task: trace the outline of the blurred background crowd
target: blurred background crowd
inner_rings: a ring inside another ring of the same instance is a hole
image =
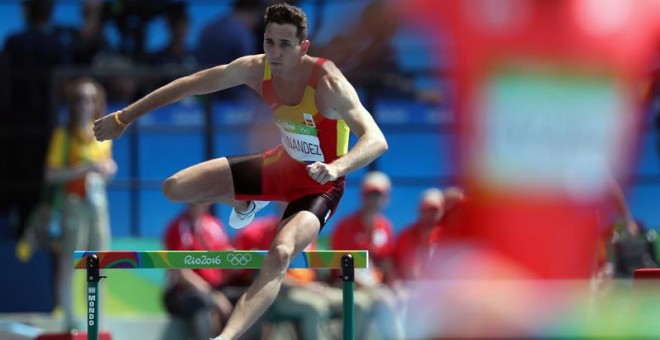
[[[56,312],[54,329],[68,330],[82,327],[76,317],[76,289],[80,288],[69,265],[71,249],[172,249],[179,250],[268,249],[271,232],[282,211],[276,203],[265,209],[264,217],[240,232],[223,227],[231,209],[226,207],[171,204],[160,193],[160,183],[176,171],[209,158],[260,151],[278,142],[277,130],[270,124],[268,108],[246,87],[182,101],[143,116],[121,139],[100,146],[92,140],[90,122],[131,102],[175,78],[246,55],[262,53],[263,13],[272,0],[141,0],[19,0],[0,2],[0,251],[3,267],[13,273],[0,290],[0,313]],[[308,13],[311,55],[332,59],[357,89],[364,106],[373,114],[388,139],[390,151],[365,169],[349,176],[343,201],[314,246],[319,249],[369,249],[372,269],[357,273],[356,320],[358,339],[403,338],[410,330],[406,302],[421,298],[407,283],[424,277],[434,253],[442,250],[444,234],[460,229],[462,207],[472,196],[457,185],[459,174],[455,164],[454,66],[444,36],[428,36],[402,17],[390,0],[291,0]],[[631,278],[634,269],[659,266],[655,229],[660,228],[660,211],[656,205],[660,192],[660,159],[657,147],[660,124],[660,52],[643,85],[644,111],[632,173],[626,185],[612,183],[612,193],[618,208],[602,219],[599,253],[594,255],[593,275],[597,292],[607,291],[607,278]],[[168,316],[193,338],[205,338],[217,331],[253,273],[215,270],[180,270],[167,273],[113,273],[107,283],[105,315],[112,326],[113,315]],[[333,273],[291,270],[279,298],[248,338],[272,338],[283,331],[272,325],[289,324],[282,338],[320,339],[340,336],[341,291]],[[17,249],[40,202],[48,195],[58,198],[57,212],[71,218],[47,231],[59,243],[52,249]]]

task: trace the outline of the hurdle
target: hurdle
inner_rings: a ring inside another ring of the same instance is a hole
[[[267,250],[257,250],[245,251],[236,250],[232,251],[74,251],[74,269],[86,269],[87,293],[87,340],[98,340],[99,332],[98,320],[99,298],[98,290],[100,280],[108,276],[100,276],[100,269],[196,269],[207,268],[230,269],[261,269]],[[343,290],[343,340],[354,340],[354,268],[368,268],[368,251],[358,250],[337,251],[333,250],[316,250],[302,252],[293,259],[289,268],[328,269],[342,269]]]

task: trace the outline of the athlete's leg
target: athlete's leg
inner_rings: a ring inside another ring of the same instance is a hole
[[[252,325],[274,301],[280,289],[283,279],[291,261],[316,238],[320,229],[320,222],[317,216],[308,211],[300,211],[283,221],[282,226],[264,260],[258,277],[240,298],[226,326],[221,334],[224,340],[231,340],[236,339]]]
[[[179,202],[202,203],[223,203],[232,206],[241,212],[247,208],[247,202],[243,201],[238,201],[234,199],[235,192],[232,174],[227,158],[223,157],[203,162],[182,170],[165,180],[162,189],[164,194],[169,200]]]

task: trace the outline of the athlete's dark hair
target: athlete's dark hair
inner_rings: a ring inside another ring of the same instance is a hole
[[[266,28],[270,23],[283,24],[291,24],[295,26],[297,30],[296,36],[299,38],[299,43],[306,39],[307,35],[307,21],[306,14],[298,7],[284,3],[277,4],[266,7],[266,12],[264,18]]]

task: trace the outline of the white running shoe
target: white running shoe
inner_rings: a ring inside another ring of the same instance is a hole
[[[248,225],[254,220],[255,214],[271,202],[269,201],[250,201],[248,204],[248,209],[244,212],[239,212],[234,209],[232,209],[229,219],[229,224],[232,228],[237,229],[243,228]]]

